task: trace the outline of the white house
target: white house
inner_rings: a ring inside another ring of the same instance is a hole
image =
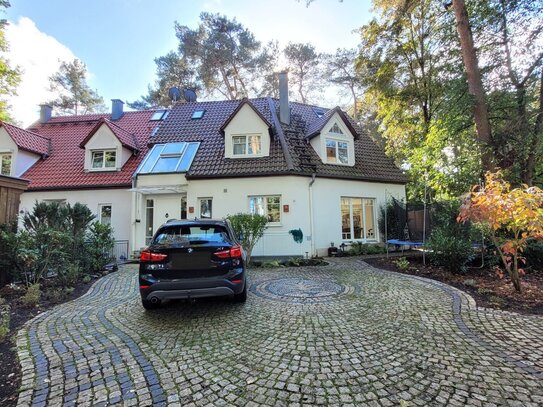
[[[28,190],[22,194],[20,210],[30,210],[36,201],[49,200],[86,203],[100,221],[113,225],[116,239],[129,242],[129,251],[143,248],[158,226],[170,219],[201,217],[220,218],[240,212],[260,213],[268,218],[268,228],[252,254],[271,256],[325,255],[331,241],[337,246],[346,241],[377,242],[384,240],[378,230],[378,210],[386,195],[404,199],[406,177],[383,152],[340,108],[328,109],[297,103],[289,103],[286,73],[280,76],[280,99],[266,98],[221,101],[177,103],[171,110],[124,112],[122,102],[114,99],[112,114],[52,117],[49,106],[42,106],[41,120],[25,130],[6,124],[0,125],[0,153],[2,171],[31,180]],[[289,231],[302,231],[303,243],[296,243]]]
[[[133,186],[132,237],[135,247],[144,246],[157,226],[172,218],[210,217],[217,218],[240,212],[255,212],[266,216],[270,222],[264,236],[255,249],[253,255],[324,255],[332,242],[337,246],[344,242],[377,242],[382,240],[377,227],[378,209],[387,195],[404,199],[406,177],[339,107],[330,110],[288,101],[285,74],[281,79],[281,99],[264,98],[209,102],[196,102],[177,104],[150,140],[150,149],[135,173]],[[301,230],[304,236],[303,243],[295,243],[290,230]]]

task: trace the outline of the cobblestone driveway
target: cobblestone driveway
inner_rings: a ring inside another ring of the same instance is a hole
[[[102,279],[83,297],[45,313],[28,323],[18,336],[18,353],[24,370],[19,405],[170,405],[174,406],[235,405],[344,405],[399,406],[400,400],[408,400],[408,405],[543,406],[543,318],[476,309],[471,299],[459,291],[438,283],[377,270],[358,260],[346,259],[325,267],[257,270],[251,272],[251,293],[246,304],[236,304],[223,300],[201,301],[194,304],[175,303],[155,311],[145,312],[140,304],[136,288],[136,266],[128,266]]]

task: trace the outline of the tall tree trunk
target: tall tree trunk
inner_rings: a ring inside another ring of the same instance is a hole
[[[484,171],[492,171],[494,168],[492,151],[490,147],[492,138],[487,105],[476,53],[466,7],[464,0],[453,0],[452,5],[455,15],[456,22],[468,83],[469,94],[473,96],[474,102],[473,110],[478,140],[481,151],[482,164]]]
[[[529,185],[532,185],[535,175],[536,159],[539,145],[543,136],[543,68],[540,74],[540,83],[539,102],[538,111],[535,122],[531,142],[529,148],[529,152],[527,161],[526,166],[525,178],[524,182]]]

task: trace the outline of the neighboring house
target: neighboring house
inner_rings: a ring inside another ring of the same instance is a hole
[[[150,149],[135,173],[133,186],[132,239],[136,248],[144,246],[159,225],[172,218],[220,218],[240,212],[260,213],[268,218],[268,228],[255,249],[253,255],[324,255],[332,242],[337,246],[354,241],[375,242],[384,240],[378,230],[378,211],[386,196],[405,197],[406,177],[371,139],[339,108],[329,110],[288,101],[286,73],[280,77],[280,99],[264,98],[225,101],[184,103],[176,105],[149,141]],[[301,229],[304,242],[296,243],[288,231]]]
[[[0,122],[0,156],[2,160],[2,173],[14,176],[21,176],[30,181],[27,191],[21,195],[20,211],[31,211],[36,201],[55,201],[73,204],[77,202],[86,204],[101,222],[113,225],[115,240],[129,242],[131,233],[132,175],[147,151],[147,143],[150,135],[156,128],[166,114],[166,110],[152,111],[124,112],[121,100],[113,100],[112,113],[51,117],[52,109],[47,105],[42,106],[40,120],[25,130]]]

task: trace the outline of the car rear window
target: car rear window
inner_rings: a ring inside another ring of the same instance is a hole
[[[191,244],[203,244],[211,242],[216,243],[230,243],[231,240],[225,227],[218,225],[177,225],[173,226],[169,226],[159,230],[152,243],[157,245],[178,246],[183,246]]]

